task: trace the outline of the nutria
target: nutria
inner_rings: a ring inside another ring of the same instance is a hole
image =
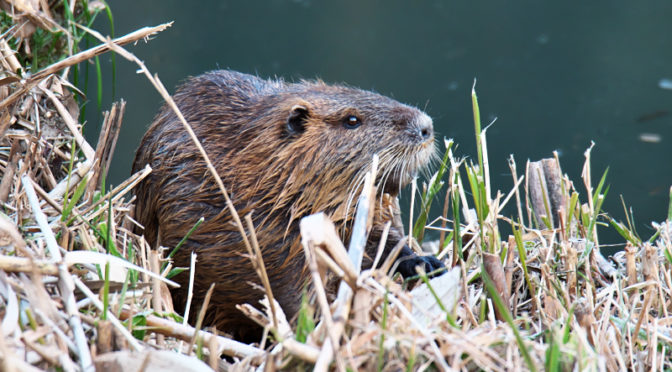
[[[312,213],[325,212],[333,220],[340,234],[348,241],[356,197],[361,190],[363,175],[369,169],[374,153],[380,156],[378,184],[380,192],[366,254],[374,256],[385,222],[394,221],[388,236],[384,254],[388,253],[404,236],[403,227],[395,216],[398,211],[396,195],[434,155],[433,121],[422,111],[377,94],[344,86],[328,85],[320,81],[289,83],[279,80],[266,80],[238,72],[219,70],[188,79],[177,91],[173,98],[205,149],[223,181],[240,216],[251,213],[274,295],[289,318],[296,314],[308,275],[300,242],[299,219]],[[143,138],[132,166],[135,172],[149,163],[154,171],[136,187],[135,217],[144,227],[144,234],[150,245],[173,247],[182,239],[201,216],[206,218],[173,258],[177,266],[189,266],[191,251],[197,252],[194,288],[194,309],[198,309],[211,283],[217,283],[204,321],[245,341],[257,341],[261,330],[234,307],[238,303],[248,303],[256,306],[263,293],[249,284],[260,282],[251,265],[238,230],[234,225],[221,193],[198,151],[172,110],[164,105]],[[415,265],[423,264],[428,272],[444,266],[433,256],[417,256],[407,246],[402,249],[398,271],[404,276],[415,275]],[[173,278],[183,286],[172,293],[176,311],[183,312],[189,276],[185,271]]]

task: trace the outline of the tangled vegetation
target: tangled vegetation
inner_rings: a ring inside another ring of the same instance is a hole
[[[108,190],[105,180],[123,120],[124,101],[114,104],[104,115],[98,143],[90,145],[82,135],[83,102],[87,101],[72,70],[95,66],[94,76],[101,81],[99,55],[109,51],[135,64],[169,103],[171,98],[156,76],[122,45],[144,39],[170,26],[148,27],[115,39],[111,29],[108,39],[89,28],[98,14],[113,15],[102,1],[0,1],[0,42],[0,204],[0,361],[4,371],[63,370],[253,370],[450,370],[672,370],[672,222],[672,206],[667,221],[651,224],[656,232],[649,238],[638,237],[629,220],[617,222],[600,208],[608,191],[606,171],[595,184],[588,149],[580,187],[562,173],[558,157],[528,163],[520,175],[511,157],[512,187],[501,193],[490,181],[485,130],[481,128],[477,97],[472,91],[477,151],[473,160],[454,156],[451,141],[445,141],[445,153],[436,174],[419,188],[414,185],[410,244],[435,253],[449,268],[447,273],[430,280],[424,272],[408,282],[389,275],[394,261],[388,259],[375,270],[360,270],[356,252],[366,238],[369,204],[376,201],[373,182],[363,185],[352,242],[341,242],[328,219],[319,214],[301,220],[302,241],[313,278],[296,323],[288,322],[273,297],[256,239],[251,239],[248,253],[259,275],[259,286],[265,292],[264,311],[245,303],[239,308],[267,330],[265,338],[250,346],[184,321],[182,309],[171,309],[168,289],[173,275],[189,268],[173,268],[169,257],[179,246],[155,251],[134,231],[132,188],[152,170],[148,167]],[[623,236],[626,248],[608,260],[601,255],[596,225],[609,224]],[[342,278],[337,298],[329,304],[323,285],[325,271]],[[424,242],[427,230],[438,230],[439,242]],[[441,202],[442,216],[431,216],[431,204]],[[254,236],[243,215],[239,228]],[[513,216],[504,215],[504,206],[516,211]]]

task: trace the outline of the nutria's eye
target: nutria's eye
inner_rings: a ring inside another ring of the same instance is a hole
[[[352,115],[348,116],[344,119],[344,126],[348,129],[354,129],[358,127],[362,124],[360,119],[356,116]]]

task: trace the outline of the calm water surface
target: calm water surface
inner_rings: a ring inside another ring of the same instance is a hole
[[[619,195],[634,208],[638,231],[646,238],[652,234],[647,221],[665,219],[672,176],[672,89],[672,2],[666,1],[515,2],[423,1],[242,1],[110,0],[115,19],[115,32],[119,36],[144,26],[174,21],[174,25],[148,42],[129,47],[170,90],[185,77],[218,68],[229,68],[266,77],[280,76],[290,80],[318,77],[328,82],[341,82],[378,92],[425,109],[434,119],[439,136],[453,138],[459,144],[457,155],[475,157],[470,91],[475,77],[484,123],[498,118],[487,134],[494,188],[508,191],[512,184],[506,160],[513,153],[521,170],[527,159],[538,160],[558,150],[563,167],[578,186],[584,151],[594,140],[593,177],[596,181],[608,166],[611,188],[604,208],[619,220],[625,218]],[[113,97],[109,55],[102,57],[105,70],[103,108],[108,108],[113,99],[123,98],[129,102],[109,181],[116,184],[129,176],[134,151],[162,100],[144,77],[136,75],[136,66],[117,57],[116,97]],[[101,120],[92,94],[87,116],[87,135],[94,143]],[[97,25],[98,30],[110,30],[102,16]],[[606,239],[618,241],[611,232]],[[96,92],[92,82],[88,92]]]

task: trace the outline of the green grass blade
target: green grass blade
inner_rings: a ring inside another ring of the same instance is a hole
[[[296,336],[296,340],[302,343],[305,343],[309,334],[314,330],[315,324],[312,311],[306,291],[304,290],[302,297],[301,306],[298,315],[297,319]]]
[[[613,228],[625,239],[634,245],[638,247],[641,243],[641,239],[624,225],[623,223],[619,222],[608,216],[606,217]]]
[[[108,261],[105,265],[104,285],[103,288],[103,309],[101,315],[102,320],[107,320],[107,312],[109,308],[109,285],[110,277],[109,279],[110,271],[110,265]]]
[[[86,189],[87,183],[87,176],[85,176],[80,182],[74,192],[72,197],[68,202],[63,210],[62,216],[61,217],[61,221],[66,222],[68,218],[74,207],[79,201],[81,197],[84,193]]]
[[[173,249],[169,254],[167,257],[168,259],[173,257],[181,247],[197,228],[203,223],[204,219],[202,216],[187,233]],[[165,268],[167,262],[163,262],[161,270],[162,272]]]
[[[601,181],[597,188],[593,198],[594,202],[594,210],[591,216],[589,216],[589,221],[586,239],[593,241],[593,232],[599,215],[602,208],[602,205],[611,186],[607,186],[602,194],[601,191],[608,168],[604,174]]]
[[[593,200],[595,200],[596,199],[599,194],[600,196],[601,191],[604,186],[605,181],[609,170],[609,167],[607,167],[603,174],[597,187],[594,192],[593,196]]]
[[[118,251],[114,242],[114,237],[110,237],[111,231],[111,227],[113,222],[111,218],[112,214],[112,205],[113,195],[111,195],[108,201],[107,228],[105,236],[106,249],[108,253],[112,254],[117,257],[123,258],[120,252]]]
[[[125,299],[131,277],[131,270],[126,271],[126,276],[122,286],[118,303],[120,304],[124,304]],[[119,306],[116,315],[118,319],[121,315],[121,312],[123,308],[123,306]]]
[[[572,218],[573,218],[575,214],[579,196],[577,192],[573,192],[570,198],[569,207],[567,215],[566,229],[568,230],[568,236],[570,235],[569,231],[570,231],[572,224]]]
[[[98,110],[101,110],[102,106],[103,87],[101,66],[99,56],[96,56],[95,59],[96,72],[97,80],[97,106]]]
[[[529,291],[531,292],[533,287],[532,287],[526,263],[527,259],[526,255],[526,251],[522,239],[522,226],[520,220],[518,223],[520,229],[516,228],[516,226],[512,226],[512,231],[514,235],[515,240],[519,255],[519,258],[521,262],[521,266],[523,270],[525,280]]]
[[[481,137],[481,123],[480,112],[477,95],[475,89],[476,81],[474,78],[474,83],[472,87],[471,97],[472,99],[472,108],[474,120],[474,124],[476,139],[477,151],[479,167],[479,175],[483,178],[484,167],[483,166],[483,153]]]
[[[422,194],[421,211],[414,225],[413,234],[416,239],[419,243],[422,243],[425,228],[432,202],[444,184],[443,178],[448,167],[450,151],[453,144],[453,140],[448,140],[446,143],[446,149],[440,166],[438,170],[431,179],[427,190]]]
[[[558,342],[556,341],[553,333],[553,329],[549,330],[547,344],[548,342],[548,347],[546,351],[546,362],[545,369],[546,371],[555,372],[559,371],[560,369],[559,361],[560,349]]]
[[[460,229],[461,229],[460,218],[460,203],[459,190],[455,187],[453,191],[454,194],[452,198],[453,210],[453,242],[454,250],[453,254],[459,257],[460,261],[464,260],[462,252],[462,239]],[[456,173],[455,178],[460,177]]]
[[[514,323],[513,319],[507,307],[503,302],[497,291],[495,286],[491,279],[488,275],[483,266],[481,266],[481,276],[488,293],[499,313],[504,317],[506,322],[511,328],[513,332],[520,351],[530,371],[538,371],[531,357],[528,349],[517,327]]]
[[[420,277],[427,287],[442,311],[446,313],[446,320],[453,328],[460,329],[452,315],[442,302],[440,298],[437,294],[432,286],[426,273],[421,273]]]
[[[173,268],[166,274],[166,278],[169,279],[183,272],[189,270],[186,268]]]

